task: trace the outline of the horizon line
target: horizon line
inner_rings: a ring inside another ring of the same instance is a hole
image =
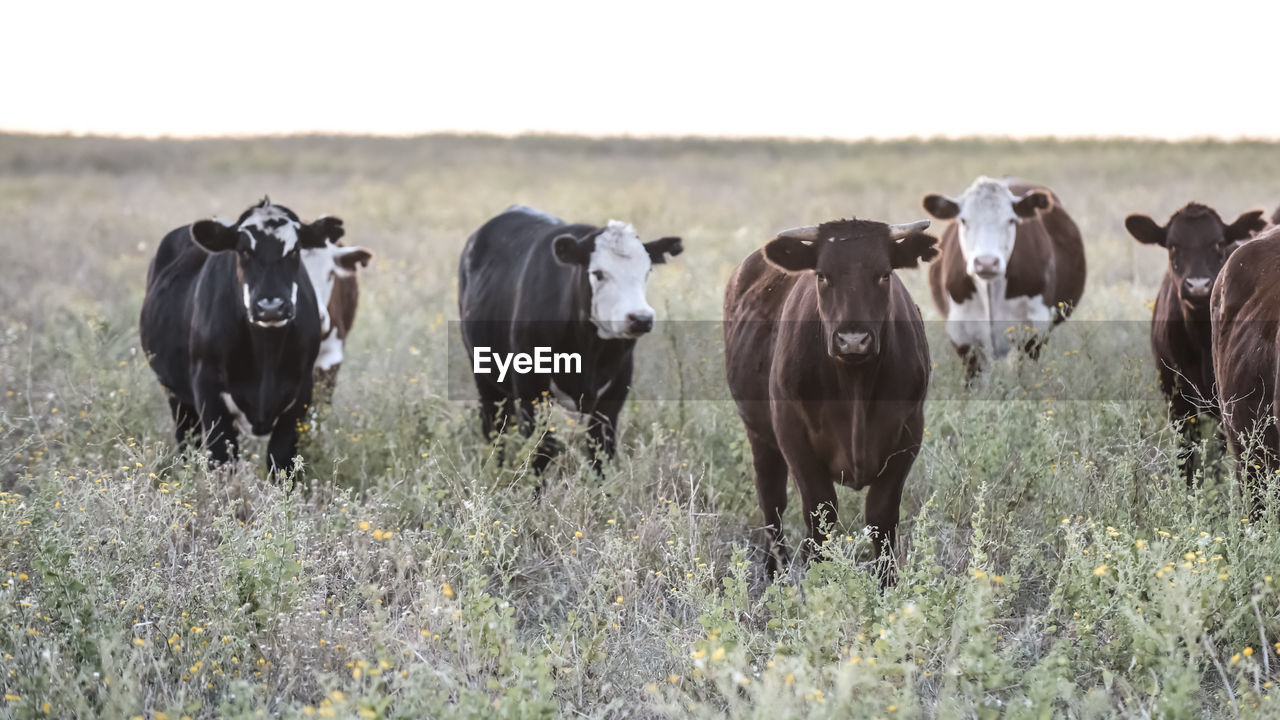
[[[821,136],[773,134],[623,133],[588,133],[536,130],[509,132],[482,130],[443,129],[408,133],[366,132],[339,130],[305,130],[286,132],[237,133],[137,133],[87,132],[70,130],[48,131],[0,127],[0,137],[24,137],[58,139],[101,139],[105,140],[191,142],[214,140],[268,140],[298,138],[351,138],[403,140],[452,137],[487,138],[511,140],[544,138],[607,141],[686,141],[745,142],[837,143],[842,144],[919,142],[1117,142],[1180,144],[1280,144],[1280,134],[1268,136],[1238,134],[1228,135],[1211,133],[1182,135],[1080,134],[1022,134],[1002,133],[907,135]]]

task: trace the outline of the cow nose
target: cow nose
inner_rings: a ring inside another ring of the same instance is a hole
[[[1206,298],[1210,295],[1211,278],[1188,278],[1183,281],[1183,293],[1185,297],[1200,299]]]
[[[652,330],[654,322],[654,315],[646,313],[629,313],[626,317],[627,327],[628,333],[632,335],[639,335],[644,334]]]
[[[974,258],[974,273],[981,278],[988,279],[995,277],[999,274],[1001,265],[1000,258],[994,255],[982,255]]]
[[[259,299],[256,303],[256,319],[264,321],[276,321],[287,318],[287,311],[284,298]]]
[[[837,332],[834,339],[834,346],[838,355],[867,355],[872,351],[873,337],[869,332]]]

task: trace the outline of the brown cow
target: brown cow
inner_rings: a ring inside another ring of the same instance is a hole
[[[1265,484],[1280,467],[1280,430],[1277,426],[1277,385],[1280,381],[1280,288],[1274,279],[1280,276],[1280,230],[1280,226],[1270,228],[1234,251],[1224,266],[1213,289],[1210,306],[1214,371],[1218,386],[1218,399],[1223,428],[1238,460],[1236,473],[1252,500],[1255,513],[1260,511]]]
[[[804,551],[822,543],[821,514],[834,525],[837,511],[836,482],[855,489],[868,488],[864,514],[877,542],[877,556],[892,555],[903,485],[921,444],[924,400],[932,367],[919,309],[894,271],[936,256],[936,238],[922,232],[930,221],[894,226],[863,220],[841,220],[786,231],[746,258],[729,280],[724,303],[724,333],[728,383],[746,428],[753,455],[756,489],[768,532],[767,572],[772,576],[786,556],[781,520],[785,508],[788,471],[800,492],[810,542]],[[882,582],[892,583],[891,563],[882,563]]]
[[[1012,178],[997,180],[981,176],[958,199],[934,194],[924,198],[923,207],[937,219],[957,219],[942,233],[940,259],[930,266],[929,277],[934,304],[946,319],[947,332],[960,356],[966,361],[968,379],[972,379],[987,360],[1005,357],[1024,327],[1034,331],[1022,346],[1035,358],[1049,328],[1065,320],[1079,302],[1084,288],[1087,267],[1080,232],[1053,192],[1045,187]],[[1019,334],[1007,332],[1010,327],[1019,328]]]
[[[1226,225],[1215,210],[1197,203],[1190,203],[1172,215],[1163,228],[1147,215],[1133,214],[1126,218],[1125,227],[1140,243],[1167,248],[1169,261],[1155,303],[1151,328],[1151,344],[1162,390],[1169,400],[1170,421],[1182,427],[1183,439],[1178,456],[1189,487],[1193,486],[1197,461],[1194,450],[1200,436],[1196,419],[1202,413],[1218,417],[1218,407],[1215,399],[1209,306],[1211,288],[1226,259],[1239,243],[1264,226],[1261,210],[1243,213],[1230,225]]]
[[[373,255],[366,248],[343,246],[330,240],[325,247],[304,250],[302,258],[321,308],[321,344],[314,368],[317,399],[327,400],[331,397],[343,356],[345,340],[354,323],[358,301],[358,285],[355,273],[357,265],[367,266]]]

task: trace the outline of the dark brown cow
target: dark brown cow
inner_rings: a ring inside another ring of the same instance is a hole
[[[724,332],[728,383],[743,420],[752,449],[758,498],[769,536],[766,569],[771,575],[786,558],[781,519],[785,507],[788,472],[800,492],[810,542],[820,545],[822,516],[834,525],[837,511],[836,482],[855,489],[868,488],[865,515],[880,553],[892,554],[903,485],[921,444],[923,408],[931,367],[920,311],[893,270],[910,267],[936,256],[936,238],[922,232],[929,220],[896,227],[866,220],[842,220],[785,231],[745,259],[729,280],[724,305]],[[882,563],[883,582],[892,582],[891,563]]]
[[[314,370],[317,398],[324,401],[331,397],[343,357],[345,340],[354,323],[359,295],[358,282],[355,274],[357,266],[367,266],[373,254],[365,248],[345,246],[330,241],[325,247],[303,250],[303,261],[322,308],[321,317],[322,339]]]
[[[1252,499],[1255,513],[1260,511],[1265,484],[1280,467],[1280,430],[1275,419],[1279,416],[1277,386],[1280,382],[1280,286],[1275,280],[1280,275],[1280,227],[1272,227],[1241,246],[1231,254],[1219,275],[1211,296],[1213,364],[1218,386],[1218,399],[1223,428],[1237,460],[1237,475]]]
[[[945,229],[940,245],[941,258],[930,267],[929,278],[934,304],[946,320],[947,333],[967,366],[968,378],[973,378],[987,360],[1003,358],[1020,338],[1025,338],[1022,346],[1034,357],[1050,327],[1065,320],[1080,300],[1085,284],[1086,264],[1080,232],[1053,192],[1045,187],[1010,178],[997,180],[980,176],[960,197],[954,199],[935,194],[924,197],[924,208],[937,219],[956,220]],[[1033,329],[1032,337],[1007,332],[1009,327]]]
[[[1217,417],[1218,407],[1215,399],[1209,306],[1211,288],[1226,259],[1240,242],[1265,225],[1261,210],[1244,213],[1230,225],[1226,225],[1215,210],[1197,203],[1190,203],[1172,215],[1163,227],[1146,215],[1134,214],[1126,218],[1125,227],[1140,243],[1167,248],[1169,261],[1155,303],[1151,328],[1151,344],[1162,390],[1169,401],[1170,421],[1181,425],[1183,436],[1179,457],[1189,487],[1193,485],[1197,461],[1194,450],[1200,436],[1196,419],[1202,413]]]

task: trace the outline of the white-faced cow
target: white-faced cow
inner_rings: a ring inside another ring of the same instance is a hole
[[[1209,305],[1211,289],[1225,261],[1236,247],[1265,225],[1261,210],[1243,213],[1230,225],[1225,224],[1215,210],[1197,203],[1190,203],[1172,215],[1163,227],[1146,215],[1134,214],[1126,218],[1125,225],[1130,234],[1141,243],[1166,248],[1168,255],[1168,266],[1155,301],[1151,330],[1151,344],[1162,390],[1169,401],[1170,421],[1181,425],[1183,436],[1179,457],[1189,487],[1193,485],[1197,463],[1195,448],[1200,435],[1196,418],[1203,413],[1218,417],[1212,356]]]
[[[934,304],[946,320],[947,333],[967,366],[967,375],[971,380],[988,360],[1003,358],[1017,342],[1034,358],[1050,327],[1065,320],[1083,296],[1086,272],[1084,249],[1079,230],[1051,189],[1010,178],[998,180],[980,176],[960,197],[952,198],[934,194],[924,198],[924,208],[937,219],[954,220],[941,235],[941,258],[930,266],[929,277]]]
[[[681,238],[666,237],[643,244],[632,226],[612,219],[604,227],[569,223],[526,206],[513,206],[480,227],[466,242],[459,267],[459,307],[462,337],[470,362],[479,352],[491,357],[533,356],[539,347],[557,355],[579,355],[579,365],[567,362],[550,373],[491,372],[475,374],[483,433],[489,438],[505,419],[515,419],[523,432],[531,432],[536,403],[552,395],[566,408],[589,416],[588,435],[607,457],[616,453],[617,418],[630,389],[635,341],[654,327],[655,312],[646,299],[646,285],[652,266],[683,252]],[[549,432],[543,439],[531,466],[541,473],[559,446]]]
[[[357,266],[367,266],[373,254],[365,248],[341,245],[332,237],[323,247],[303,250],[302,261],[316,294],[321,324],[321,343],[315,366],[315,380],[317,395],[331,396],[344,355],[345,340],[354,324],[359,296],[359,289],[356,273]]]
[[[314,364],[320,345],[320,309],[300,256],[302,250],[322,247],[342,233],[341,219],[327,217],[304,225],[292,211],[264,198],[230,226],[207,219],[170,231],[162,241],[150,266],[140,325],[141,344],[168,395],[179,444],[186,443],[191,432],[199,431],[212,461],[219,464],[237,456],[238,432],[269,436],[268,463],[273,472],[287,470],[296,452],[299,422],[312,398]]]
[[[785,231],[745,259],[729,280],[724,301],[724,334],[728,384],[745,425],[753,456],[757,494],[769,535],[766,569],[771,575],[785,558],[781,518],[786,507],[787,474],[795,478],[808,528],[806,552],[822,542],[821,515],[834,525],[837,511],[835,484],[867,490],[865,514],[879,553],[892,553],[903,485],[921,445],[924,403],[931,369],[929,351],[919,309],[894,271],[937,256],[936,238],[922,232],[930,221],[893,226],[865,220],[843,220]],[[881,563],[882,581],[892,583],[892,563]]]

